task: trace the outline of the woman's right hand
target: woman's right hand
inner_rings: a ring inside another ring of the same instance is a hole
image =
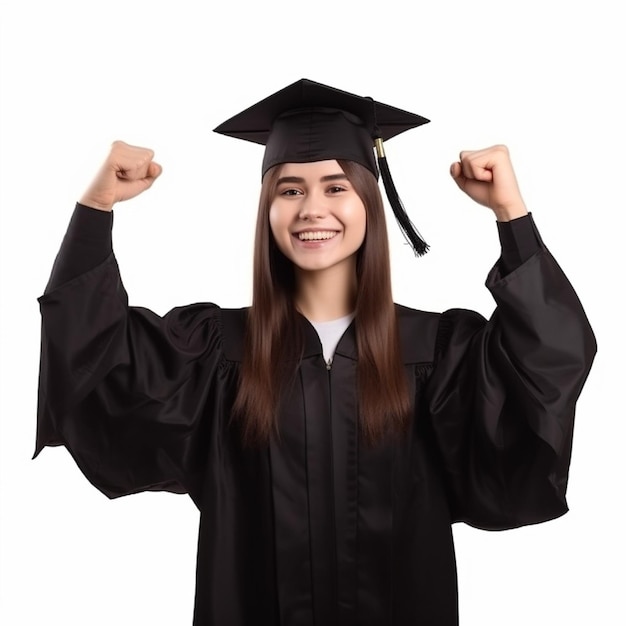
[[[130,145],[120,141],[116,141],[112,144],[110,152],[95,178],[80,200],[80,204],[93,208],[105,211],[110,211],[115,203],[133,198],[149,188],[162,172],[162,167],[154,161],[154,150]]]

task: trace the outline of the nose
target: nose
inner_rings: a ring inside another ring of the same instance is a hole
[[[304,195],[300,204],[298,217],[302,220],[310,220],[323,218],[327,213],[328,209],[326,205],[326,200],[323,193],[311,190]]]

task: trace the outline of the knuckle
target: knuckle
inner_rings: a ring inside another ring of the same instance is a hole
[[[137,167],[144,167],[152,161],[154,157],[154,152],[152,149],[144,148],[140,150],[136,163]]]

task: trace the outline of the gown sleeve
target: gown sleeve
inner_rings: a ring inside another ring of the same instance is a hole
[[[595,338],[579,299],[559,266],[541,240],[532,220],[530,215],[515,228],[503,227],[500,233],[504,254],[488,275],[486,284],[496,302],[496,309],[488,321],[477,313],[460,309],[450,310],[441,315],[437,337],[434,370],[428,383],[427,394],[432,430],[441,459],[450,496],[453,521],[463,521],[475,527],[494,530],[512,528],[553,519],[567,512],[566,494],[576,403],[589,372],[596,352]],[[531,227],[537,243],[522,232]],[[511,251],[518,236],[517,252]]]
[[[145,308],[130,307],[110,243],[111,217],[95,210],[77,206],[44,294],[39,299],[42,319],[37,431],[35,457],[47,446],[65,445],[88,480],[110,498],[146,490],[161,490],[198,495],[202,460],[201,450],[210,434],[207,398],[216,394],[217,378],[223,363],[220,309],[211,303],[175,308],[162,318]]]

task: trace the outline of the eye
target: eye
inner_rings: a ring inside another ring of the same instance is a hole
[[[279,191],[279,195],[284,196],[293,196],[300,195],[303,193],[299,190],[294,188],[288,188]]]
[[[339,193],[347,190],[346,189],[346,188],[342,186],[338,185],[331,185],[327,190],[328,193],[333,194]]]

